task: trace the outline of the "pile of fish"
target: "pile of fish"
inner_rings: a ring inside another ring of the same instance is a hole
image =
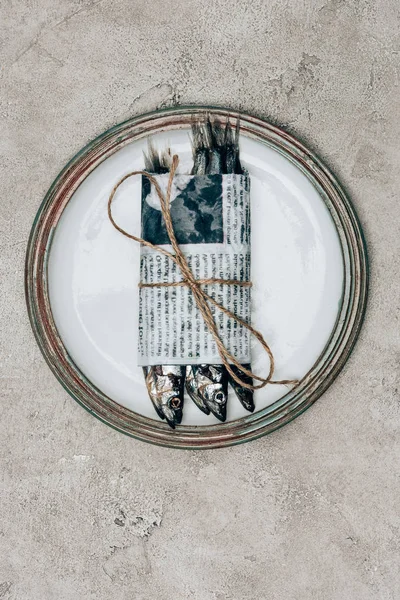
[[[252,391],[239,385],[229,374],[223,365],[202,365],[162,365],[143,367],[146,385],[150,398],[159,417],[165,420],[173,428],[183,420],[184,388],[198,408],[209,416],[210,412],[222,422],[226,420],[228,392],[228,383],[232,386],[240,402],[247,411],[253,412],[255,408]],[[239,148],[239,120],[234,132],[228,120],[224,125],[216,120],[211,121],[207,116],[204,122],[192,123],[193,175],[241,173],[245,172],[240,163]],[[150,141],[147,154],[144,155],[146,171],[153,174],[164,174],[169,172],[171,164],[171,153],[169,149],[159,153]],[[235,367],[231,368],[244,381],[251,384],[252,380]],[[250,365],[246,363],[245,368],[250,370]]]

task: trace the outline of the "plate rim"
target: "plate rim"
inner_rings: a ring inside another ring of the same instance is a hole
[[[312,405],[336,379],[351,354],[362,326],[367,304],[369,277],[369,269],[366,242],[360,222],[352,203],[336,177],[319,158],[298,139],[281,128],[259,117],[221,107],[190,105],[162,109],[135,116],[110,128],[91,141],[78,152],[57,175],[44,198],[34,219],[27,246],[25,268],[25,295],[29,319],[38,345],[49,367],[66,391],[83,407],[103,422],[121,432],[140,440],[167,447],[189,449],[208,449],[234,445],[255,439],[272,432],[294,419]],[[118,404],[90,382],[68,354],[55,325],[49,300],[47,267],[50,250],[57,223],[70,198],[82,182],[98,165],[115,152],[136,139],[146,136],[153,130],[176,129],[189,125],[194,116],[202,117],[207,113],[214,114],[221,118],[240,119],[241,132],[274,148],[298,167],[318,190],[332,217],[339,236],[344,263],[343,294],[336,324],[324,349],[313,366],[296,387],[270,406],[237,420],[215,425],[181,426],[174,431],[161,421],[145,417]]]

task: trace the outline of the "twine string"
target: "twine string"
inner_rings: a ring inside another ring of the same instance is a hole
[[[169,257],[179,268],[183,278],[180,282],[139,283],[139,287],[171,287],[182,286],[189,287],[199,310],[205,322],[215,341],[221,360],[231,377],[241,386],[250,390],[254,390],[262,388],[269,384],[278,384],[289,385],[298,383],[298,380],[272,380],[275,366],[273,353],[261,333],[240,317],[227,309],[202,289],[202,285],[218,284],[251,287],[253,283],[231,279],[196,279],[189,266],[187,260],[177,242],[170,212],[170,203],[173,179],[179,162],[178,156],[174,155],[172,161],[166,194],[164,195],[156,178],[148,172],[141,170],[131,172],[122,177],[117,183],[110,194],[108,202],[108,216],[112,224],[122,235],[157,251]],[[118,189],[128,178],[138,175],[145,176],[154,186],[160,201],[161,210],[173,253],[142,238],[129,233],[120,227],[114,219],[111,208],[113,200]],[[210,303],[230,318],[245,328],[255,337],[269,357],[269,369],[266,378],[255,374],[238,362],[225,346],[222,340],[211,310]],[[258,384],[250,383],[241,379],[240,375],[233,370],[231,364],[242,373],[253,380],[258,380]]]

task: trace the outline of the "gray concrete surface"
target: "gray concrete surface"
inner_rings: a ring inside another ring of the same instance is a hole
[[[399,121],[400,9],[396,0],[198,1],[88,0],[12,0],[1,2],[0,66],[1,380],[1,426],[0,598],[6,600],[139,600],[151,598],[162,600],[396,600],[400,598],[399,539],[400,450],[399,225]],[[312,409],[285,428],[257,442],[230,449],[201,452],[169,451],[134,441],[106,427],[81,409],[55,381],[36,347],[26,315],[23,287],[24,253],[32,220],[43,196],[58,171],[77,150],[109,126],[141,112],[176,103],[222,104],[260,115],[286,127],[313,147],[338,175],[354,201],[366,233],[371,262],[371,291],[367,318],[355,351],[338,381]]]

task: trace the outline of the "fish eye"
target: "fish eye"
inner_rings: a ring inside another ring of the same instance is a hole
[[[215,396],[215,400],[218,402],[223,402],[225,398],[224,399],[224,394],[221,392],[217,392]]]
[[[180,408],[181,404],[181,400],[177,397],[173,397],[175,398],[172,398],[170,403],[171,403],[172,408],[176,408],[174,409]]]

